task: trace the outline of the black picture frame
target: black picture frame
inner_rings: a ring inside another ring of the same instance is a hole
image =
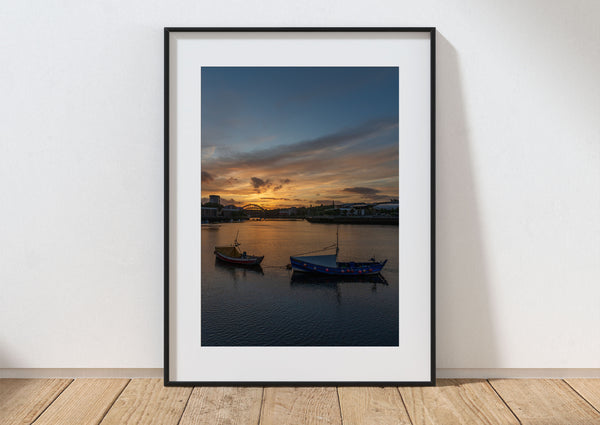
[[[164,27],[164,259],[164,385],[188,387],[199,386],[374,386],[436,386],[436,342],[435,311],[436,299],[435,248],[436,230],[435,226],[436,186],[436,149],[436,27],[226,27]],[[430,189],[430,295],[430,379],[421,381],[310,381],[209,381],[175,380],[170,376],[170,264],[172,252],[170,248],[170,187],[171,183],[170,128],[170,38],[173,33],[205,33],[207,32],[224,33],[284,33],[297,32],[316,33],[347,32],[362,33],[383,32],[418,33],[429,34],[430,76],[430,117]]]

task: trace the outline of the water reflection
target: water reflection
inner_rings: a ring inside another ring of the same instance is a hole
[[[300,289],[302,290],[317,286],[321,288],[332,289],[336,294],[336,299],[338,304],[342,303],[343,286],[347,284],[363,284],[367,283],[371,284],[371,292],[376,292],[378,284],[387,286],[388,282],[381,274],[360,276],[331,276],[305,273],[294,271],[291,276],[290,281],[290,287],[297,290]]]
[[[336,285],[340,283],[363,282],[378,284],[388,285],[388,283],[384,276],[380,274],[374,275],[352,276],[336,276],[312,274],[311,273],[293,272],[291,278],[291,284],[307,284],[330,285]]]
[[[256,265],[248,266],[231,264],[220,260],[215,258],[214,264],[215,268],[223,271],[229,274],[234,280],[240,277],[245,277],[249,274],[255,273],[253,274],[265,275],[261,265]]]
[[[255,221],[242,223],[224,223],[217,226],[202,226],[201,255],[201,346],[399,346],[398,301],[399,293],[398,270],[398,226],[383,226],[339,225],[340,250],[339,259],[345,261],[373,258],[388,258],[383,274],[371,276],[328,276],[300,273],[286,269],[290,256],[328,246],[336,240],[336,226],[309,223],[305,221]],[[266,256],[259,267],[241,267],[215,259],[214,247],[230,244],[239,232],[239,241],[245,251]]]

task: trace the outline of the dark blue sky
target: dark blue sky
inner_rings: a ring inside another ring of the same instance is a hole
[[[203,198],[213,192],[238,203],[255,202],[264,204],[301,205],[323,200],[355,201],[366,196],[372,199],[398,196],[398,68],[378,67],[203,67],[201,73]]]

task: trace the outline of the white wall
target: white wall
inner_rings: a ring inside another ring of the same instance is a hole
[[[0,368],[162,368],[162,160],[163,26],[436,26],[438,30],[438,266],[438,368],[600,368],[600,3],[596,1],[347,1],[186,1],[172,2],[122,1],[4,1],[0,9],[0,291]]]

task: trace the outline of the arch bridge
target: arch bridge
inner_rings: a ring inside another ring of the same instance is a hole
[[[261,206],[257,204],[247,204],[242,207],[242,211],[244,211],[248,216],[253,217],[265,217],[266,213],[266,210]]]
[[[257,204],[248,204],[241,207],[242,210],[251,211],[265,211],[265,209],[261,206]]]

